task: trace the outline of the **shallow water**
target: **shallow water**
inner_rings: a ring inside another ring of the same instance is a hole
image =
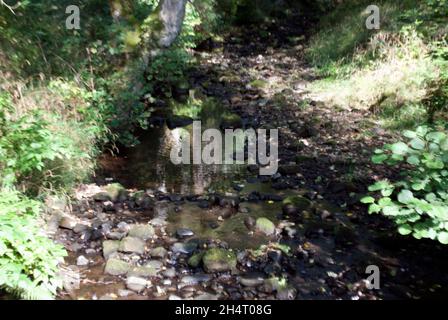
[[[179,145],[185,135],[193,136],[193,125],[171,129],[165,123],[161,125],[153,126],[140,137],[140,144],[133,148],[127,150],[125,159],[112,158],[108,160],[110,169],[106,171],[106,177],[111,177],[128,188],[158,191],[186,195],[205,195],[211,192],[239,194],[231,187],[234,183],[244,186],[239,195],[246,196],[252,191],[258,191],[262,193],[274,193],[269,184],[260,182],[248,183],[244,179],[249,176],[246,165],[226,164],[221,165],[193,164],[173,164],[170,159],[170,153],[173,148]],[[256,248],[270,239],[262,234],[250,232],[244,224],[244,220],[248,215],[254,218],[265,217],[276,223],[277,217],[281,212],[281,203],[260,202],[256,203],[243,202],[240,206],[249,208],[249,214],[235,213],[229,218],[225,219],[220,218],[223,208],[217,207],[206,209],[198,208],[197,203],[187,202],[180,206],[181,210],[176,212],[172,203],[168,210],[168,223],[167,232],[173,235],[178,228],[190,228],[195,234],[195,238],[204,239],[217,239],[225,242],[231,247],[240,249],[247,248]],[[201,129],[219,128],[224,109],[216,103],[205,103],[200,111],[194,110],[201,122]],[[177,103],[175,112],[183,115],[190,114]],[[235,152],[243,151],[244,146],[236,146]]]
[[[109,173],[128,188],[151,189],[169,193],[194,194],[204,194],[211,188],[219,188],[222,184],[242,177],[246,166],[233,164],[211,165],[203,164],[174,164],[170,159],[170,153],[172,149],[181,146],[182,138],[186,136],[193,138],[193,125],[169,129],[166,124],[151,126],[140,138],[140,144],[133,148],[128,150],[126,154],[125,165],[119,169]],[[211,128],[219,128],[223,109],[215,104],[207,103],[199,113],[198,118],[201,122],[202,131]],[[181,108],[177,107],[178,113],[184,113]],[[207,143],[202,142],[202,150]],[[236,152],[240,151],[237,146]]]
[[[276,203],[272,204],[264,203],[243,203],[241,206],[249,209],[249,213],[238,213],[219,223],[218,220],[221,208],[215,208],[208,210],[199,209],[195,204],[188,203],[182,206],[182,211],[178,212],[171,211],[168,218],[169,223],[167,231],[173,233],[180,228],[189,228],[195,233],[196,238],[203,239],[209,238],[226,242],[231,248],[238,249],[256,249],[261,245],[268,242],[270,238],[258,233],[249,232],[244,223],[244,219],[248,216],[255,218],[262,217],[266,217],[275,223],[277,220],[277,216],[281,211],[280,204]],[[210,223],[217,223],[218,227],[214,229],[210,227]]]

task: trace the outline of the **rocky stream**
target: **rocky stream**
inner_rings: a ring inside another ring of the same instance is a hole
[[[385,218],[367,215],[366,209],[359,201],[373,176],[367,151],[389,139],[387,132],[378,128],[365,111],[337,110],[324,105],[307,91],[307,85],[316,78],[301,56],[307,39],[301,34],[301,26],[293,23],[279,26],[266,26],[262,36],[243,29],[233,33],[222,43],[194,52],[200,62],[190,76],[189,85],[192,89],[179,95],[207,100],[198,114],[205,128],[279,128],[279,171],[271,176],[259,176],[258,165],[173,165],[168,155],[183,133],[191,131],[191,116],[167,116],[167,106],[162,104],[154,110],[149,130],[141,134],[139,145],[114,156],[106,154],[101,158],[96,183],[79,186],[70,206],[58,199],[48,200],[51,224],[57,240],[70,252],[63,267],[64,290],[59,293],[59,299],[380,299],[440,297],[447,289],[447,249],[435,244],[397,236],[393,226]],[[382,273],[380,290],[368,289],[366,267],[377,265]],[[363,136],[359,129],[367,126],[374,136]]]

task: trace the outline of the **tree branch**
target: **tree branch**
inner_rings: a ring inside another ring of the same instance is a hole
[[[13,5],[8,5],[8,4],[3,1],[5,0],[0,0],[0,4],[3,6],[4,6],[9,10],[10,10],[11,13],[15,15],[15,14],[14,10],[18,8],[19,7],[21,3],[20,1],[16,3],[16,4],[12,6]]]

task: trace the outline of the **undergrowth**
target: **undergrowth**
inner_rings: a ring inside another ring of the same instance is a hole
[[[407,0],[405,1],[379,1],[381,21],[379,30],[368,30],[365,26],[366,19],[370,13],[365,11],[370,1],[349,1],[337,7],[322,19],[319,32],[312,37],[307,52],[308,59],[315,67],[322,80],[315,83],[312,88],[313,94],[317,98],[335,106],[352,109],[367,109],[379,117],[385,126],[396,129],[423,123],[445,107],[445,102],[433,103],[436,96],[446,101],[447,95],[443,96],[446,86],[446,79],[448,74],[446,49],[447,45],[447,30],[448,16],[441,13],[448,8],[446,2],[438,0],[423,1]]]

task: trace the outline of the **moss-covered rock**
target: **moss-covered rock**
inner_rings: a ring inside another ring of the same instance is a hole
[[[147,278],[155,276],[158,274],[158,270],[152,267],[148,266],[139,266],[132,268],[127,274],[128,276],[141,277]]]
[[[127,191],[121,184],[117,183],[111,183],[113,184],[108,184],[105,188],[106,192],[109,197],[110,200],[114,202],[119,201],[123,201],[126,199],[127,195]]]
[[[207,250],[202,259],[205,271],[210,273],[215,272],[221,272],[233,270],[236,268],[237,260],[236,255],[231,251],[225,249],[217,248],[214,248]]]
[[[273,222],[266,218],[262,217],[256,220],[256,224],[255,226],[256,230],[257,230],[269,236],[274,234],[275,232],[275,226]]]
[[[145,250],[145,244],[141,239],[134,237],[127,237],[123,239],[122,239],[120,243],[119,249],[118,249],[120,252],[131,253],[143,254]]]
[[[188,260],[188,265],[193,268],[197,268],[200,264],[205,253],[204,252],[200,252],[191,256]]]
[[[93,194],[93,199],[96,201],[110,201],[111,199],[108,193],[103,191],[101,192],[99,192],[94,195]]]
[[[165,258],[168,253],[168,251],[163,247],[157,247],[153,249],[151,249],[150,253],[151,257],[156,258],[161,258],[161,259]]]
[[[103,242],[103,256],[106,260],[110,258],[112,255],[118,251],[120,245],[120,241],[111,240],[107,240]]]
[[[291,205],[295,207],[298,211],[302,211],[310,208],[312,204],[310,200],[301,196],[288,196],[290,197],[286,197],[283,201],[283,205]]]
[[[147,209],[152,208],[154,205],[154,199],[147,195],[145,191],[136,191],[136,192],[132,194],[132,200],[134,200],[136,205],[142,208]]]
[[[131,267],[127,262],[114,258],[112,258],[107,261],[105,268],[105,273],[108,274],[116,276],[120,275],[124,275],[127,274]]]
[[[151,225],[137,224],[131,226],[129,232],[129,236],[141,239],[145,241],[152,238],[153,237],[155,233],[154,229]]]

